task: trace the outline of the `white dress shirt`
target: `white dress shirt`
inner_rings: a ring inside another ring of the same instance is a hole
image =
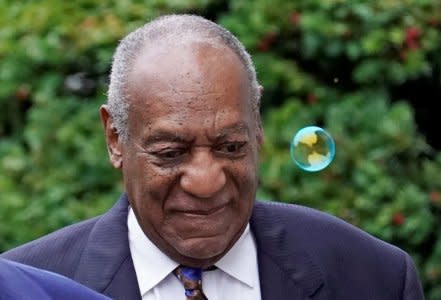
[[[261,300],[256,246],[254,239],[248,225],[246,229],[234,246],[215,265],[217,269],[209,271],[204,271],[202,275],[203,291],[209,300]],[[138,223],[132,209],[130,207],[128,217],[128,231],[129,245],[142,299],[143,300],[186,300],[184,288],[180,281],[174,276],[172,272],[179,264],[160,251],[145,235]]]

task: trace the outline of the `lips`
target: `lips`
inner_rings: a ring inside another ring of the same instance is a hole
[[[178,209],[174,211],[177,213],[179,213],[191,216],[208,216],[213,215],[222,211],[226,208],[227,204],[224,204],[213,208],[207,209],[184,209],[182,210]]]

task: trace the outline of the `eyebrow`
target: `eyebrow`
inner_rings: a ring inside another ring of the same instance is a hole
[[[148,146],[157,143],[161,142],[182,143],[189,143],[190,139],[185,133],[181,134],[180,133],[168,130],[157,130],[154,134],[147,137],[142,140],[142,146]],[[238,122],[227,126],[221,129],[217,132],[215,136],[208,138],[211,140],[219,140],[233,134],[243,134],[248,135],[249,129],[245,122]]]
[[[167,131],[163,130],[159,130],[152,135],[147,137],[142,140],[142,145],[146,146],[160,142],[164,142],[181,143],[188,142],[188,139],[187,139],[183,136],[175,132]]]
[[[226,137],[227,135],[234,134],[244,134],[248,135],[249,133],[249,129],[246,123],[241,121],[230,125],[223,128],[216,134],[215,139],[220,139]]]

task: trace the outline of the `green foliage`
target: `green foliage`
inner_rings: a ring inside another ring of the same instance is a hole
[[[109,165],[97,110],[104,101],[111,56],[118,40],[125,34],[153,17],[170,12],[185,12],[201,14],[216,20],[235,33],[252,53],[260,80],[265,89],[262,104],[266,142],[262,150],[260,198],[297,203],[318,208],[340,217],[408,251],[416,261],[428,300],[441,298],[441,236],[437,230],[441,224],[441,154],[429,147],[416,125],[412,108],[405,97],[396,97],[397,93],[406,83],[417,80],[434,81],[441,71],[441,2],[428,0],[384,1],[315,0],[303,1],[271,0],[132,0],[24,1],[0,0],[0,214],[0,251],[4,250],[76,221],[99,214],[112,205],[122,188],[120,174]],[[322,125],[334,136],[337,154],[334,162],[322,172],[308,173],[296,168],[289,156],[290,141],[297,130],[308,125]]]

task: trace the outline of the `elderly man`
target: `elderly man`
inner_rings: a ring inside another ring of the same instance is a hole
[[[0,300],[31,300],[35,299],[42,300],[103,300],[110,299],[71,280],[62,276],[46,271],[38,269],[18,263],[9,261],[4,259],[0,259]]]
[[[291,205],[255,201],[258,178],[258,154],[263,138],[259,109],[260,89],[251,59],[239,41],[227,30],[203,18],[189,15],[172,15],[159,18],[134,31],[122,40],[114,56],[107,104],[100,109],[110,160],[114,167],[122,170],[125,192],[113,208],[104,215],[63,229],[6,253],[6,257],[60,273],[116,299],[233,299],[272,300],[317,299],[423,299],[416,271],[409,255],[397,248],[381,241],[334,217],[308,208]]]

